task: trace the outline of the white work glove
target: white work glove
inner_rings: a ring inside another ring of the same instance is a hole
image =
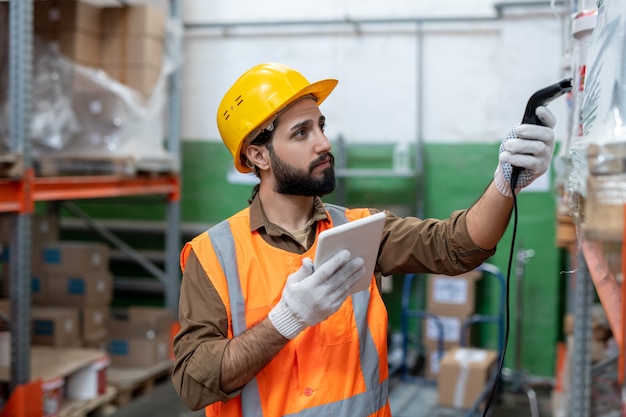
[[[268,314],[269,319],[281,335],[288,339],[293,339],[303,330],[324,320],[337,311],[351,292],[352,288],[363,274],[365,270],[363,258],[357,257],[353,258],[348,250],[341,250],[313,272],[313,262],[308,258],[303,259],[301,268],[288,277],[279,302]]]
[[[505,196],[512,197],[510,182],[512,170],[512,166],[522,168],[518,178],[515,191],[516,195],[523,188],[529,185],[537,178],[545,173],[549,168],[554,148],[554,133],[553,128],[556,123],[555,117],[547,107],[539,106],[535,113],[545,126],[530,124],[521,124],[514,127],[501,143],[499,153],[499,163],[494,175],[494,181],[498,190]]]

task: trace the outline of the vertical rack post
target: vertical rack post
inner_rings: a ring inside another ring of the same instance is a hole
[[[166,211],[165,257],[165,274],[166,278],[165,289],[165,306],[177,316],[179,296],[179,260],[178,256],[180,248],[180,204],[178,196],[174,198],[169,198]],[[180,168],[180,116],[181,88],[180,65],[177,66],[169,78],[168,87],[168,149],[176,158]],[[181,20],[181,0],[170,0],[170,16],[179,21]],[[182,51],[182,44],[174,46],[178,51]],[[177,36],[177,42],[182,41]]]
[[[574,325],[574,341],[572,361],[570,416],[575,417],[590,417],[591,363],[591,307],[593,303],[593,285],[584,255],[581,250],[578,255],[578,266],[576,274],[576,285],[574,297],[575,310]]]
[[[29,132],[31,109],[33,32],[32,28],[33,12],[32,0],[11,0],[9,4],[9,95],[10,111],[9,124],[11,152],[22,154],[26,172],[30,172],[31,161],[30,156],[30,141]],[[30,380],[30,253],[31,235],[30,231],[32,204],[27,204],[25,209],[17,213],[12,232],[9,257],[11,312],[11,389]],[[31,183],[25,180],[25,199],[30,201]]]

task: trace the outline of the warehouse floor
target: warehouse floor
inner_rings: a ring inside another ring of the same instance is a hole
[[[393,417],[466,417],[467,411],[450,409],[436,406],[437,392],[434,386],[392,381],[392,387],[390,391],[390,401]],[[158,385],[147,394],[140,396],[125,406],[120,408],[108,417],[139,417],[143,416],[160,417],[199,417],[204,416],[204,411],[190,412],[178,397],[170,383],[166,381]],[[492,405],[491,415],[495,416],[504,415],[508,417],[527,417],[531,416],[528,399],[525,394],[519,394],[505,393],[500,400]],[[548,417],[552,416],[548,391],[537,390],[540,417]]]

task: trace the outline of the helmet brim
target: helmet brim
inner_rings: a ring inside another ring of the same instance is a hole
[[[309,95],[313,95],[316,99],[316,102],[318,106],[327,98],[337,85],[338,80],[334,79],[324,79],[310,84],[297,92],[285,102],[282,106],[252,129],[251,134],[239,143],[235,155],[240,156],[234,159],[235,168],[242,173],[250,173],[252,170],[244,162],[242,155],[244,144],[248,143],[251,135],[255,136],[260,133],[259,127],[266,126],[272,118],[273,118],[287,107],[302,97]]]

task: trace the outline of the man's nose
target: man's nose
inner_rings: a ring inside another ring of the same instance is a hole
[[[324,152],[328,152],[330,151],[332,146],[325,133],[320,129],[316,130],[316,151],[319,153]]]

